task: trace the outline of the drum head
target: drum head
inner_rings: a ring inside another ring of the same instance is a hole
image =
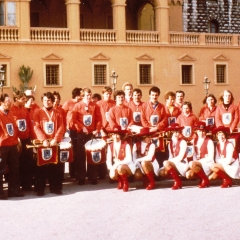
[[[71,148],[71,143],[67,142],[60,142],[60,144],[59,144],[61,151],[63,149],[67,149]]]
[[[69,137],[65,137],[60,141],[63,142],[70,143],[71,142],[71,138]]]
[[[99,150],[103,149],[106,145],[106,142],[102,139],[91,139],[93,140],[89,140],[85,145],[86,150],[93,151]]]

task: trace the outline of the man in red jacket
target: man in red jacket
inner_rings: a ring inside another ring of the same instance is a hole
[[[81,96],[83,97],[81,102],[76,103],[72,111],[72,121],[77,131],[77,149],[76,168],[76,176],[79,185],[85,185],[86,171],[86,161],[85,144],[91,139],[93,135],[98,135],[101,129],[102,125],[102,119],[99,106],[91,101],[92,93],[89,88],[83,88],[81,92]],[[89,164],[88,166],[89,177],[93,185],[97,184],[97,164]]]
[[[3,184],[2,180],[6,165],[8,165],[9,169],[8,184],[8,197],[23,197],[24,195],[20,192],[19,175],[19,168],[18,151],[17,144],[18,146],[17,128],[12,113],[8,110],[10,110],[12,104],[11,100],[7,94],[2,94],[0,97],[0,199],[4,200],[8,199],[3,190]]]
[[[26,95],[26,94],[20,91],[17,91],[13,93],[13,95],[14,103],[11,108],[11,111],[14,117],[15,122],[18,128],[17,135],[21,142],[22,148],[22,150],[19,156],[19,165],[20,185],[22,186],[22,190],[27,191],[31,191],[32,189],[33,177],[33,168],[34,170],[33,160],[32,156],[33,156],[32,148],[27,149],[27,147],[26,146],[31,144],[31,139],[34,139],[35,134],[33,134],[33,127],[28,110],[24,106],[27,100]]]
[[[43,107],[37,110],[34,115],[34,130],[36,134],[38,140],[42,141],[43,147],[49,147],[54,151],[52,147],[56,146],[61,141],[64,134],[64,128],[62,115],[57,109],[52,106],[55,100],[54,95],[50,92],[46,92],[42,96]],[[46,184],[47,177],[49,181],[50,192],[58,195],[62,194],[62,180],[63,180],[61,168],[62,164],[61,162],[56,163],[58,164],[48,163],[37,167],[36,174],[36,190],[38,196],[43,196]]]
[[[154,86],[150,88],[149,93],[149,101],[144,103],[141,110],[141,122],[143,127],[146,127],[150,128],[150,131],[165,131],[165,129],[168,123],[166,110],[164,105],[158,101],[158,99],[160,95],[160,90],[158,87]],[[162,160],[166,158],[167,156],[167,151],[163,152],[161,151],[157,151],[156,154],[156,158],[161,168],[162,164]]]

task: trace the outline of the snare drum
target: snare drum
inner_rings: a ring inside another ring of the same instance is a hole
[[[37,150],[37,166],[41,166],[47,164],[57,164],[58,162],[58,146],[44,147],[41,146],[36,148]]]
[[[106,142],[102,139],[91,139],[93,140],[89,140],[85,145],[86,155],[87,159],[87,163],[90,164],[101,164],[105,162],[106,162]]]
[[[64,142],[60,142],[59,147],[60,148],[59,153],[59,161],[62,163],[69,162],[73,162],[74,158],[73,160],[73,153],[72,146],[70,142],[68,142],[62,141]]]

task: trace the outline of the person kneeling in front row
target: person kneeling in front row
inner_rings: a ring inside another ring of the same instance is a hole
[[[154,172],[156,176],[158,175],[159,165],[156,159],[155,152],[155,145],[152,143],[151,138],[152,135],[156,134],[156,132],[150,132],[150,128],[146,127],[141,129],[139,134],[136,135],[136,137],[140,137],[143,139],[140,141],[135,143],[132,150],[133,154],[133,161],[135,164],[137,168],[135,175],[137,179],[142,178],[143,180],[143,185],[146,189],[147,190],[151,190],[155,188]]]
[[[117,190],[118,189],[123,189],[124,192],[127,192],[129,188],[128,179],[128,177],[134,174],[136,169],[136,168],[132,161],[132,157],[130,145],[125,141],[123,141],[123,139],[128,132],[127,130],[121,130],[121,126],[117,125],[113,127],[113,130],[108,130],[107,133],[112,135],[113,142],[112,143],[108,145],[107,154],[107,167],[109,171],[109,175],[111,179],[119,181],[118,182]]]
[[[172,134],[171,141],[168,146],[169,152],[169,160],[164,161],[163,164],[164,167],[160,168],[159,173],[160,176],[165,177],[169,175],[174,179],[174,184],[172,188],[172,190],[176,190],[182,188],[182,181],[178,174],[185,177],[185,175],[189,167],[187,159],[187,143],[182,137],[181,131],[185,128],[184,127],[180,127],[178,123],[174,123],[165,129],[166,132],[171,132]]]

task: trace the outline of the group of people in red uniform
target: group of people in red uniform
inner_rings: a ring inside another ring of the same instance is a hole
[[[126,192],[130,189],[128,181],[130,176],[143,181],[143,187],[149,190],[155,189],[155,177],[169,177],[174,179],[173,190],[182,188],[182,177],[189,179],[200,177],[199,188],[210,187],[210,180],[218,178],[224,179],[221,188],[232,187],[232,179],[240,179],[240,172],[238,152],[239,136],[236,129],[239,121],[239,107],[235,105],[233,95],[229,90],[225,90],[217,106],[217,98],[212,94],[208,94],[203,101],[204,106],[200,111],[199,116],[194,115],[191,102],[184,100],[185,95],[183,91],[169,91],[164,94],[165,104],[159,102],[160,89],[154,86],[149,89],[149,101],[141,102],[142,92],[138,87],[134,89],[131,83],[126,82],[121,89],[114,92],[114,101],[112,97],[112,89],[108,85],[102,88],[102,97],[98,94],[92,95],[90,88],[74,88],[72,92],[72,99],[60,105],[61,96],[58,92],[47,92],[42,95],[42,107],[37,106],[34,102],[33,92],[28,89],[25,93],[18,91],[13,94],[13,103],[7,94],[1,94],[0,106],[0,181],[5,173],[8,184],[8,195],[4,190],[2,181],[0,185],[0,199],[6,199],[10,197],[22,197],[24,191],[31,191],[33,186],[38,196],[43,196],[48,178],[50,192],[58,195],[62,194],[62,185],[64,178],[64,165],[61,161],[42,165],[37,165],[33,148],[27,148],[31,144],[31,140],[36,139],[45,150],[49,148],[53,150],[44,152],[46,158],[57,148],[67,132],[71,140],[74,161],[68,164],[70,177],[75,178],[79,185],[85,185],[86,179],[94,185],[98,183],[96,179],[108,177],[118,182],[117,188]],[[105,158],[102,164],[87,164],[85,144],[95,138],[101,138],[108,143],[104,150],[106,154],[99,154],[96,158]],[[21,152],[17,149],[21,142]]]

